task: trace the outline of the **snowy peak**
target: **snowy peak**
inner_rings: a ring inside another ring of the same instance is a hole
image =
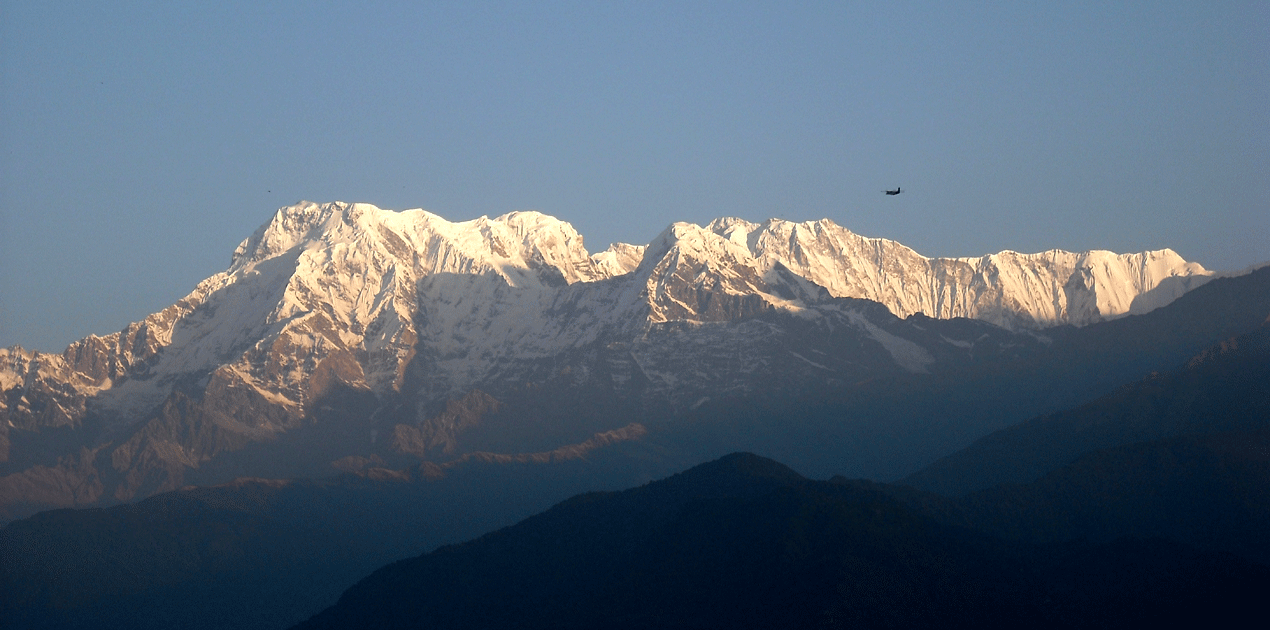
[[[771,306],[774,301],[749,251],[745,248],[710,230],[688,223],[676,223],[669,227],[646,248],[643,260],[635,271],[635,276],[645,283],[650,307],[650,320],[655,322],[679,320],[694,321],[728,321],[752,315]]]
[[[497,287],[535,291],[549,306],[552,293],[570,284],[607,277],[586,252],[580,235],[569,224],[538,212],[518,212],[455,223],[419,209],[395,213],[366,204],[304,202],[283,208],[237,247],[229,269],[206,280],[176,304],[105,338],[91,337],[73,344],[61,355],[9,352],[4,388],[29,378],[49,382],[50,391],[66,388],[78,406],[86,396],[107,392],[101,404],[125,417],[132,408],[155,404],[169,394],[176,381],[207,378],[245,388],[282,407],[298,411],[333,379],[353,388],[384,392],[399,389],[422,337],[446,335],[446,322],[505,312],[504,318],[533,322],[544,315],[523,313],[522,293],[498,293]],[[464,305],[464,310],[440,317],[437,295]],[[464,279],[479,279],[482,295],[462,288]],[[479,331],[490,322],[465,322],[466,326]],[[437,346],[450,346],[454,340],[438,339]],[[420,306],[431,301],[435,305],[425,312]],[[67,417],[79,415],[68,406]]]
[[[697,260],[731,264],[748,262],[752,257],[748,249],[710,230],[690,223],[679,222],[671,225],[647,246],[641,266],[656,265],[669,256],[686,257]]]
[[[800,223],[774,219],[759,224],[735,218],[719,218],[706,229],[749,251],[759,272],[765,275],[778,266],[828,290],[832,296],[860,298],[881,302],[902,318],[919,312],[938,318],[968,317],[986,320],[1008,328],[1034,328],[1062,324],[1082,325],[1112,317],[1151,310],[1206,282],[1213,275],[1198,264],[1187,262],[1169,249],[1122,255],[1099,250],[1077,253],[1056,250],[1025,255],[1008,251],[976,258],[928,258],[895,241],[859,236],[827,219]]]
[[[604,278],[623,275],[636,269],[644,257],[645,247],[623,243],[613,243],[608,249],[592,255],[591,259],[598,273]]]
[[[706,226],[706,229],[735,243],[754,252],[748,241],[748,235],[760,229],[762,225],[734,217],[723,217],[714,220]]]
[[[484,217],[455,224],[421,209],[396,212],[364,204],[302,202],[279,210],[273,219],[240,244],[232,259],[231,272],[294,250],[323,250],[337,248],[341,245],[399,263],[407,263],[429,273],[495,273],[516,284],[535,274],[547,283],[562,280],[566,283],[594,280],[599,276],[583,245],[582,237],[567,223],[538,212],[514,212],[492,219]]]
[[[1168,303],[1185,291],[1205,283],[1213,275],[1201,266],[1184,260],[1168,249],[1131,254],[1120,254],[1099,250],[1077,253],[1054,250],[1033,254],[1024,254],[1008,251],[976,258],[932,259],[931,264],[949,275],[969,275],[974,287],[982,287],[971,300],[955,305],[973,316],[1005,325],[1042,326],[1064,323],[1082,325],[1134,312],[1145,312],[1145,301],[1152,301],[1158,306]]]

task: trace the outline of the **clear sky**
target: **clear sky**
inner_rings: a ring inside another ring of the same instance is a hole
[[[897,239],[928,256],[972,256],[1000,251],[1172,249],[1214,270],[1232,270],[1270,259],[1270,3],[1262,2],[536,2],[213,2],[97,3],[0,0],[0,343],[56,352],[89,333],[108,334],[178,300],[204,278],[226,268],[233,249],[280,207],[300,200],[369,202],[388,209],[424,208],[455,221],[533,208],[573,223],[594,253],[614,241],[646,243],[673,221],[704,223],[715,217],[831,219],[859,234]],[[889,198],[880,191],[899,185],[905,194]]]

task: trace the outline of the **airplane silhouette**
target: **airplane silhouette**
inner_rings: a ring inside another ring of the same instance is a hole
[[[895,190],[884,190],[885,195],[897,195],[901,193],[903,189],[898,186]]]

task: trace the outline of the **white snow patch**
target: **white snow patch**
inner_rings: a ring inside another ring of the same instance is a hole
[[[928,372],[925,366],[931,364],[934,360],[925,349],[910,341],[891,334],[883,330],[875,325],[858,312],[847,313],[852,323],[866,330],[870,336],[881,344],[891,355],[896,364],[911,372],[918,373],[924,373]]]

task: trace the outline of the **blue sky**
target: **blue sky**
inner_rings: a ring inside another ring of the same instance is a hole
[[[106,334],[178,300],[204,278],[224,269],[234,248],[279,207],[302,199],[362,201],[393,209],[422,207],[455,221],[533,208],[572,222],[594,253],[614,241],[646,243],[672,221],[706,222],[715,217],[831,219],[858,233],[898,240],[929,256],[971,256],[999,251],[1172,249],[1210,268],[1227,271],[1270,259],[1270,6],[1265,2],[725,3],[686,2],[40,3],[0,0],[0,344],[56,351],[89,333]],[[880,191],[898,185],[905,194],[887,198]]]

